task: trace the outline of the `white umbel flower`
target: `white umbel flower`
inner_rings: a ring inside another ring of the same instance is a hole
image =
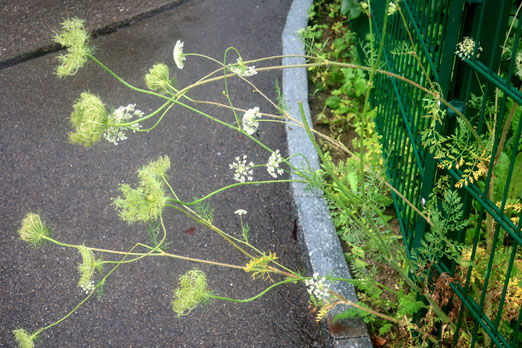
[[[314,273],[312,279],[305,280],[306,287],[309,294],[314,296],[318,300],[323,300],[323,301],[328,299],[330,295],[328,291],[328,285],[325,284],[326,279],[323,277],[319,277],[319,273]]]
[[[130,105],[120,107],[110,114],[108,118],[108,126],[103,135],[105,139],[117,145],[121,141],[127,139],[125,132],[126,129],[130,129],[134,131],[139,130],[141,126],[138,122],[131,125],[122,127],[117,125],[119,124],[127,122],[134,117],[139,118],[143,117],[144,113],[141,111],[135,109],[135,104],[128,104]]]
[[[392,16],[397,10],[397,6],[395,2],[393,1],[392,0],[389,4],[388,11],[388,16]]]
[[[242,121],[242,127],[244,131],[250,135],[254,134],[257,130],[259,123],[256,119],[261,118],[261,114],[259,112],[259,107],[255,107],[250,109],[249,109],[244,113]]]
[[[282,159],[279,150],[277,150],[271,154],[266,165],[268,173],[272,176],[272,177],[277,178],[278,175],[282,175],[283,173],[283,169],[279,168],[279,166],[282,161]]]
[[[235,158],[235,162],[229,165],[230,169],[234,169],[234,180],[235,180],[243,184],[246,180],[251,181],[253,180],[253,170],[252,168],[254,165],[253,161],[247,164],[247,156],[243,155],[242,157],[238,156]]]
[[[179,40],[177,40],[173,50],[173,58],[176,64],[176,65],[179,69],[183,69],[184,65],[184,61],[186,60],[185,54],[183,53],[183,49],[184,43]]]
[[[240,210],[237,210],[233,213],[238,215],[241,216],[247,214],[247,211],[243,209],[238,209]]]
[[[234,73],[240,76],[245,77],[249,77],[254,75],[258,73],[255,69],[255,66],[246,66],[242,58],[238,58],[237,60],[237,64],[232,65],[228,65],[228,69],[232,71]]]
[[[94,281],[88,281],[90,282],[83,283],[79,285],[82,291],[88,294],[94,290],[95,288],[95,286]]]
[[[454,53],[462,59],[466,58],[470,59],[475,51],[475,46],[476,44],[474,40],[469,37],[464,37],[462,41],[458,43],[456,52]],[[476,58],[479,58],[480,54],[480,52],[483,50],[481,46],[477,47],[477,53]]]

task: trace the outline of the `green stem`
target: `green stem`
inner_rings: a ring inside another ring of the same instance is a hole
[[[166,106],[172,102],[168,101],[163,104],[163,105],[153,112],[148,115],[145,116],[135,120],[128,122],[115,124],[114,126],[119,127],[124,127],[132,125],[146,120],[153,117],[166,107]],[[167,111],[171,108],[173,104],[171,104],[167,109]]]
[[[298,182],[305,183],[308,181],[302,180],[281,179],[283,180],[275,180],[257,181],[238,183],[231,184],[223,187],[212,192],[208,194],[203,197],[191,202],[185,202],[180,200],[172,199],[168,199],[169,201],[185,206],[190,206],[195,205],[210,198],[211,197],[228,189],[239,186],[248,185],[268,184],[279,183]]]
[[[221,124],[237,130],[237,127],[226,123],[214,118],[211,116],[193,108],[185,104],[163,95],[150,91],[141,89],[133,86],[126,82],[93,56],[87,56],[98,64],[124,85],[135,91],[153,95],[174,102],[204,116],[212,119]],[[294,68],[309,67],[325,65],[331,65],[358,69],[370,72],[371,68],[349,63],[344,63],[326,60],[321,58],[321,63],[315,63],[291,65],[277,66],[255,69],[258,71],[264,71],[289,68]],[[376,69],[378,73],[383,74],[398,79],[411,85],[426,93],[438,98],[438,94],[411,80],[397,74],[379,69]],[[453,106],[443,99],[440,99],[441,103],[453,111],[462,119],[469,130],[482,148],[486,149],[482,141],[471,124],[463,114]],[[196,86],[220,80],[224,78],[223,76],[206,80],[198,84],[195,84],[180,90],[181,95],[187,90]],[[248,136],[254,141],[258,143],[260,141],[245,133]],[[226,77],[238,76],[235,74],[227,74]],[[269,150],[266,146],[262,145],[262,147]],[[252,60],[250,62],[259,61],[257,60]],[[281,57],[285,56],[277,56]]]
[[[217,233],[228,242],[237,249],[251,259],[255,258],[254,257],[238,245],[224,232],[220,230],[220,229],[204,220],[192,215],[192,214],[185,210],[179,207],[174,205],[166,204],[166,206],[173,208],[182,212],[190,218],[202,225],[207,227]]]
[[[57,325],[69,317],[75,312],[93,295],[95,291],[95,289],[94,289],[75,307],[67,314],[63,317],[57,321],[45,327],[41,328],[33,334],[32,333],[32,337],[36,337],[42,332],[56,325]]]
[[[55,322],[47,326],[40,329],[31,336],[35,337],[42,332],[60,323],[69,317],[75,312],[93,295],[96,290],[97,286],[81,301],[81,302],[68,313],[63,317]],[[110,271],[103,277],[99,284],[103,284],[108,277],[122,264],[129,255],[127,253],[122,259],[120,263],[119,263]],[[48,240],[52,241],[57,244],[70,247],[77,247],[72,245],[58,242],[52,239],[47,237]],[[128,252],[131,252],[138,245],[136,245]],[[152,249],[151,252],[156,250]]]
[[[258,299],[270,290],[275,287],[283,284],[296,282],[297,281],[301,279],[289,279],[274,284],[270,286],[256,296],[246,299],[236,299],[214,295],[210,295],[211,298],[228,301],[239,303],[243,303],[252,301]],[[307,278],[302,278],[305,279],[309,279]]]
[[[163,118],[167,113],[174,105],[174,103],[172,103],[164,112],[152,127],[147,129],[140,129],[137,131],[143,132],[147,132],[152,130],[160,123]]]

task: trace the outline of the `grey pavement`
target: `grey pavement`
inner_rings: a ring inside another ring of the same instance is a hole
[[[137,242],[147,242],[145,226],[122,223],[111,205],[121,183],[136,184],[136,170],[159,155],[169,155],[172,163],[171,182],[181,197],[188,199],[201,196],[233,181],[228,166],[237,155],[247,154],[255,163],[265,163],[269,154],[246,139],[187,110],[174,108],[158,128],[149,133],[129,134],[129,139],[116,146],[104,141],[89,149],[67,143],[72,104],[84,90],[98,94],[108,106],[116,107],[132,103],[145,112],[153,111],[162,102],[131,91],[118,83],[92,62],[73,76],[60,81],[53,73],[57,53],[50,53],[0,69],[0,179],[0,346],[14,346],[11,329],[22,328],[32,332],[61,318],[84,297],[77,285],[79,254],[73,250],[49,244],[35,251],[19,239],[16,232],[26,212],[37,212],[55,230],[55,238],[63,242],[126,251]],[[257,301],[241,304],[214,301],[205,308],[197,308],[187,317],[178,320],[170,308],[171,296],[179,275],[196,266],[208,274],[209,286],[218,294],[235,298],[249,298],[265,288],[266,283],[243,272],[162,258],[148,259],[121,267],[108,280],[102,301],[91,300],[65,321],[42,333],[38,347],[308,347],[324,345],[321,331],[307,309],[307,292],[301,284],[278,287]],[[215,63],[196,57],[188,57],[184,70],[177,70],[172,60],[172,47],[177,39],[185,41],[185,51],[202,53],[221,60],[226,47],[233,46],[247,59],[281,54],[281,36],[291,0],[241,1],[190,0],[172,2],[151,0],[111,2],[21,1],[16,9],[19,20],[10,19],[14,27],[23,20],[36,34],[11,29],[8,39],[2,38],[2,61],[23,56],[24,52],[43,52],[52,35],[48,28],[58,29],[58,24],[66,15],[85,18],[97,28],[114,22],[125,23],[119,30],[98,37],[92,42],[98,49],[95,55],[131,84],[144,88],[143,76],[154,63],[166,62],[178,81],[178,86],[185,86],[216,67]],[[295,235],[290,186],[281,184],[235,188],[212,198],[216,226],[239,236],[239,221],[233,212],[241,208],[247,210],[246,220],[251,227],[251,242],[263,250],[276,252],[283,264],[294,269],[304,269]],[[227,263],[240,264],[249,261],[215,234],[172,210],[166,210],[163,214],[168,227],[169,252]],[[262,111],[273,111],[268,103],[237,80],[230,85],[235,105],[244,108],[259,106]],[[286,153],[285,130],[280,124],[263,124],[259,138],[270,147]],[[275,98],[274,80],[282,78],[279,71],[255,75],[251,80],[270,97]],[[189,95],[199,99],[226,102],[222,94],[223,84],[201,86]],[[204,106],[204,110],[226,121],[234,119],[231,113],[221,108]],[[150,15],[128,23],[129,18],[137,18],[144,7]],[[256,177],[269,179],[267,172],[256,167]]]
[[[94,37],[108,33],[123,27],[153,16],[165,10],[171,9],[180,4],[183,0],[113,0],[109,1],[97,0],[47,0],[43,1],[33,0],[20,0],[14,1],[2,0],[0,4],[0,64],[4,63],[12,64],[32,56],[43,54],[59,47],[49,41],[49,33],[60,29],[58,23],[61,19],[75,17],[88,19],[86,26],[87,30],[92,33]]]

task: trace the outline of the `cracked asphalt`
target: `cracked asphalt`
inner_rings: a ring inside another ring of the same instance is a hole
[[[60,319],[77,305],[85,296],[77,286],[77,267],[80,257],[76,250],[49,244],[34,250],[18,238],[17,231],[27,212],[37,212],[54,231],[54,237],[62,242],[116,250],[129,250],[136,242],[147,242],[146,225],[122,223],[111,203],[121,183],[137,184],[136,170],[162,154],[171,158],[170,181],[179,196],[187,200],[204,195],[222,186],[234,183],[229,167],[236,156],[245,154],[256,163],[265,163],[269,153],[232,130],[220,126],[190,111],[175,107],[164,119],[159,127],[149,133],[130,133],[128,139],[117,146],[104,141],[88,149],[68,143],[72,105],[83,91],[95,92],[109,108],[135,103],[137,108],[147,113],[161,105],[162,101],[129,90],[92,62],[71,77],[61,80],[54,75],[58,52],[53,52],[50,39],[64,17],[86,18],[89,30],[99,30],[92,44],[97,48],[95,56],[131,84],[144,88],[143,76],[154,63],[166,62],[180,87],[186,86],[217,67],[216,63],[199,57],[188,57],[183,70],[176,69],[172,57],[172,48],[177,39],[185,42],[185,52],[197,52],[221,60],[227,47],[234,46],[246,60],[281,54],[281,36],[291,0],[190,0],[40,1],[23,0],[3,5],[0,46],[0,62],[11,62],[0,70],[0,214],[0,346],[15,346],[11,330],[21,328],[33,332]],[[217,294],[242,299],[258,295],[269,283],[241,271],[163,258],[149,258],[121,267],[108,279],[102,301],[90,300],[68,319],[41,334],[36,347],[323,347],[322,335],[307,307],[308,297],[303,285],[279,286],[256,301],[242,304],[214,301],[205,307],[198,307],[189,316],[178,319],[169,306],[178,276],[195,267],[207,272],[209,287]],[[262,250],[276,252],[282,263],[293,270],[304,269],[295,235],[291,198],[288,184],[236,187],[208,200],[214,208],[214,224],[239,237],[240,223],[233,211],[240,209],[248,210],[245,220],[251,227],[251,242]],[[220,237],[174,210],[165,210],[163,215],[168,229],[169,252],[220,262],[242,265],[249,261]],[[262,112],[274,112],[273,107],[241,81],[230,82],[233,104],[242,108],[259,107]],[[285,132],[281,124],[263,122],[258,138],[271,148],[286,152]],[[225,103],[222,82],[200,86],[188,95],[196,99]],[[279,70],[256,74],[250,80],[272,99],[276,97],[275,80],[282,80]],[[228,122],[234,119],[230,110],[198,103],[200,109]],[[256,179],[271,179],[263,168],[255,168]]]

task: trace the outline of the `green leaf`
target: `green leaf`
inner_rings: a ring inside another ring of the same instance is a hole
[[[399,308],[397,314],[400,318],[405,316],[410,317],[414,315],[418,310],[425,307],[424,303],[416,300],[416,295],[413,291],[407,295],[399,297]]]
[[[326,99],[325,104],[332,109],[336,110],[337,109],[339,108],[341,102],[341,98],[339,97],[337,97],[333,96],[335,97],[330,97]]]
[[[518,106],[513,116],[511,123],[511,128],[514,134],[515,133],[516,133],[518,129],[520,122],[522,112],[522,108]],[[509,108],[512,103],[513,105],[513,103],[510,99],[510,103],[508,105]]]
[[[504,189],[507,184],[510,164],[510,159],[508,155],[503,152],[499,158],[499,160],[495,169],[495,179],[494,183],[495,193],[494,197],[496,201],[500,201],[502,198],[504,193]],[[507,199],[512,200],[522,199],[522,153],[520,153],[516,156],[512,174],[510,179],[510,183]]]
[[[509,156],[503,151],[500,156],[497,164],[495,168],[494,197],[495,201],[500,201],[503,194],[503,189],[505,186],[507,180],[507,176],[509,168]]]
[[[382,336],[389,332],[393,326],[394,325],[390,323],[386,323],[381,327],[379,329],[379,335]]]
[[[510,186],[508,195],[508,199],[522,199],[522,153],[520,153],[516,156],[513,171],[510,182]]]
[[[350,186],[351,191],[355,193],[359,192],[358,191],[358,177],[357,173],[353,172],[349,172],[346,177]]]
[[[368,312],[357,308],[356,308],[351,307],[341,313],[336,314],[333,319],[332,322],[334,323],[339,320],[355,318],[363,318],[365,322],[371,322],[373,318],[374,320],[376,316],[374,316]],[[362,306],[366,307],[363,302],[358,304]]]
[[[352,20],[360,16],[361,13],[363,12],[361,7],[358,1],[356,0],[343,0],[341,6],[341,13],[346,15],[348,19],[348,20]]]

